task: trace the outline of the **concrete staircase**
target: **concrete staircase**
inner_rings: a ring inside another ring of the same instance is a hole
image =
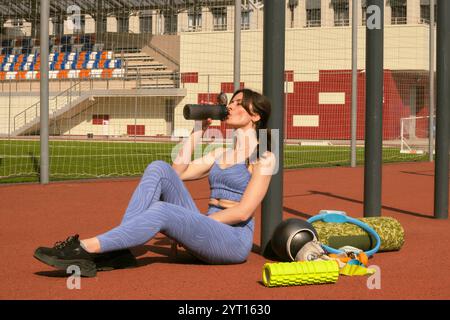
[[[143,51],[136,53],[129,53],[117,54],[116,57],[124,60],[125,76],[124,74],[125,79],[137,79],[135,89],[164,88],[175,88],[179,87],[179,74],[153,58],[153,57]]]

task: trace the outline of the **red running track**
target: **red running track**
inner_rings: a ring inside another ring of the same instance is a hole
[[[0,276],[1,280],[0,299],[240,299],[290,299],[450,299],[450,257],[448,251],[450,244],[450,220],[433,220],[433,197],[434,163],[406,163],[383,165],[382,215],[397,218],[405,229],[405,244],[399,252],[378,253],[369,262],[381,269],[381,289],[368,289],[366,277],[340,277],[336,284],[267,288],[262,283],[262,267],[267,260],[257,252],[260,239],[260,210],[257,211],[254,250],[245,264],[226,266],[212,266],[202,264],[180,249],[177,257],[171,256],[169,241],[161,234],[145,245],[132,250],[138,258],[139,268],[101,272],[94,278],[81,278],[81,290],[67,290],[67,275],[41,263],[33,258],[34,249],[39,246],[50,246],[72,234],[79,233],[82,238],[90,237],[103,232],[118,224],[137,183],[137,179],[79,182],[60,182],[47,185],[29,184],[0,186],[0,224],[1,246]],[[352,217],[361,217],[363,208],[363,167],[351,168],[344,167],[286,170],[284,178],[284,217],[307,218],[322,209],[344,210]],[[208,179],[186,183],[201,211],[206,211],[209,192]]]

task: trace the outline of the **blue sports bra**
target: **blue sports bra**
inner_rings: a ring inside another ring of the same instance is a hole
[[[219,164],[215,161],[209,173],[209,181],[211,189],[211,193],[210,198],[225,199],[235,201],[240,201],[243,194],[250,180],[251,176],[245,163],[245,161],[240,163],[235,164],[224,169],[220,168]]]

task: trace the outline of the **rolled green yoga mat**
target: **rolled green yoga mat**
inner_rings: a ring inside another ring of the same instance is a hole
[[[274,263],[266,263],[263,268],[263,282],[265,286],[270,287],[280,286],[301,285],[315,284],[334,283],[338,280],[339,272],[339,267],[335,260],[324,261],[320,260],[315,261],[284,262]]]
[[[330,246],[334,248],[339,248],[347,245],[355,247],[365,251],[372,249],[375,245],[375,240],[366,232],[356,225],[347,223],[328,223],[321,221],[317,221],[312,223],[318,234],[319,241],[326,245]],[[358,218],[367,224],[375,230],[380,237],[381,241],[379,252],[386,251],[399,251],[404,243],[404,230],[400,223],[395,219],[391,217],[370,217],[366,218]]]

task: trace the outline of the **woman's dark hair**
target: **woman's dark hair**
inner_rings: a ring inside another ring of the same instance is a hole
[[[251,115],[259,114],[260,120],[254,123],[258,142],[258,145],[256,149],[256,154],[253,154],[251,157],[259,158],[266,151],[271,151],[271,133],[269,128],[267,127],[269,118],[271,113],[271,104],[268,98],[261,94],[252,90],[248,89],[240,89],[235,92],[232,97],[231,102],[235,96],[240,93],[243,93],[242,105],[245,110]],[[260,142],[260,136],[261,130],[267,130],[267,143],[261,146]],[[260,147],[264,148],[260,151]],[[251,104],[252,108],[249,108]]]

